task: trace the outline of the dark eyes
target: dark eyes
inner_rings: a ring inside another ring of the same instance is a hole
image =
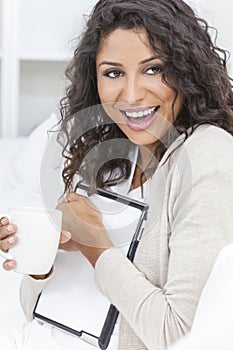
[[[155,65],[151,67],[150,67],[145,70],[144,69],[144,74],[147,73],[145,74],[152,75],[156,75],[162,73],[164,70],[164,66],[160,65]]]
[[[164,66],[160,65],[156,65],[152,66],[143,70],[142,73],[146,75],[156,75],[162,73],[164,69]],[[111,69],[104,72],[103,71],[103,76],[105,76],[112,79],[120,78],[120,77],[124,76],[125,73],[122,71],[118,69]]]
[[[104,76],[114,79],[114,78],[118,78],[122,76],[123,76],[123,72],[119,71],[121,70],[116,69],[112,69],[110,70],[109,70],[103,73]]]

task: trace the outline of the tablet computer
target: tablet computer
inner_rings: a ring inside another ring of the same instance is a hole
[[[79,252],[75,252],[59,251],[56,258],[55,265],[55,271],[53,277],[48,283],[38,298],[36,305],[33,312],[33,317],[39,321],[47,324],[74,335],[100,349],[107,349],[110,343],[114,331],[118,326],[117,320],[119,312],[99,290],[95,284],[94,269],[83,255]],[[129,260],[133,262],[136,250],[143,233],[144,227],[147,217],[148,205],[144,203],[122,195],[109,191],[101,189],[97,189],[95,193],[89,197],[92,202],[101,211],[103,222],[108,234],[115,245],[119,247]],[[76,192],[82,195],[87,195],[88,187],[85,183],[79,182],[76,187]]]

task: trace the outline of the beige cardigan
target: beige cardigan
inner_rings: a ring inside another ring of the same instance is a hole
[[[183,134],[178,138],[164,155],[150,183],[149,196],[149,212],[147,225],[135,258],[135,266],[128,261],[117,248],[112,248],[104,252],[97,261],[95,272],[97,285],[122,314],[119,338],[119,350],[163,350],[180,337],[190,330],[201,292],[217,256],[223,246],[233,241],[233,139],[231,135],[219,128],[208,125],[199,127],[173,154],[166,163],[167,156],[182,142]],[[44,281],[36,281],[26,276],[21,285],[21,301],[27,317],[31,317],[32,308],[39,293],[43,287]]]

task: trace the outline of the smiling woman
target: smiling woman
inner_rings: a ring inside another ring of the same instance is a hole
[[[99,0],[94,8],[66,73],[69,81],[65,97],[61,102],[61,128],[58,141],[63,142],[64,169],[62,174],[65,185],[66,200],[57,207],[63,212],[63,228],[72,233],[72,239],[64,249],[78,250],[94,266],[96,283],[102,292],[120,312],[120,327],[110,345],[110,350],[164,350],[190,330],[201,293],[217,256],[222,247],[232,241],[233,223],[233,96],[231,82],[226,69],[226,53],[213,44],[208,32],[208,24],[197,16],[183,0]],[[109,237],[100,212],[91,206],[89,199],[81,200],[80,195],[73,193],[78,178],[90,185],[90,194],[100,187],[146,202],[149,206],[147,223],[132,264],[118,247],[114,246]],[[21,299],[26,314],[30,319],[35,302],[47,279],[38,281],[26,276],[21,287]],[[1,245],[6,247],[6,228],[0,229]]]
[[[180,93],[176,98],[176,92],[162,81],[162,73],[165,69],[164,64],[160,59],[155,56],[149,42],[146,30],[142,28],[136,30],[118,29],[108,35],[103,41],[96,60],[97,68],[97,80],[99,96],[105,110],[109,116],[119,127],[129,140],[136,144],[148,147],[150,151],[154,153],[157,141],[162,138],[169,126],[173,124],[182,106],[182,97]],[[166,123],[161,123],[161,119],[166,120]],[[164,130],[160,127],[163,126]]]

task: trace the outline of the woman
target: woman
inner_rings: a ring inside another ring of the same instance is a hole
[[[119,349],[164,349],[190,330],[201,292],[221,248],[232,241],[233,223],[233,158],[233,98],[230,81],[226,68],[226,53],[211,42],[206,21],[196,18],[190,7],[180,0],[144,0],[100,0],[95,6],[67,73],[70,83],[62,107],[62,122],[61,135],[67,137],[63,154],[67,158],[63,174],[67,196],[66,200],[58,206],[64,215],[63,229],[72,233],[72,239],[62,247],[71,250],[79,249],[95,268],[96,281],[100,289],[118,309],[121,315],[119,338]],[[146,227],[133,264],[111,242],[102,223],[101,214],[84,198],[73,192],[77,174],[89,184],[91,193],[98,187],[117,188],[126,183],[125,193],[145,200],[149,205],[149,213]],[[25,278],[22,287],[23,304],[29,319],[35,301],[48,276]],[[16,228],[7,233],[7,220],[1,231],[1,248],[6,250],[11,246]],[[15,267],[16,261],[6,261],[3,266],[9,270]],[[122,155],[121,150],[124,139],[128,149]],[[86,108],[97,105],[93,112]],[[136,153],[137,157],[136,165],[132,161]],[[9,234],[11,242],[7,241]]]

